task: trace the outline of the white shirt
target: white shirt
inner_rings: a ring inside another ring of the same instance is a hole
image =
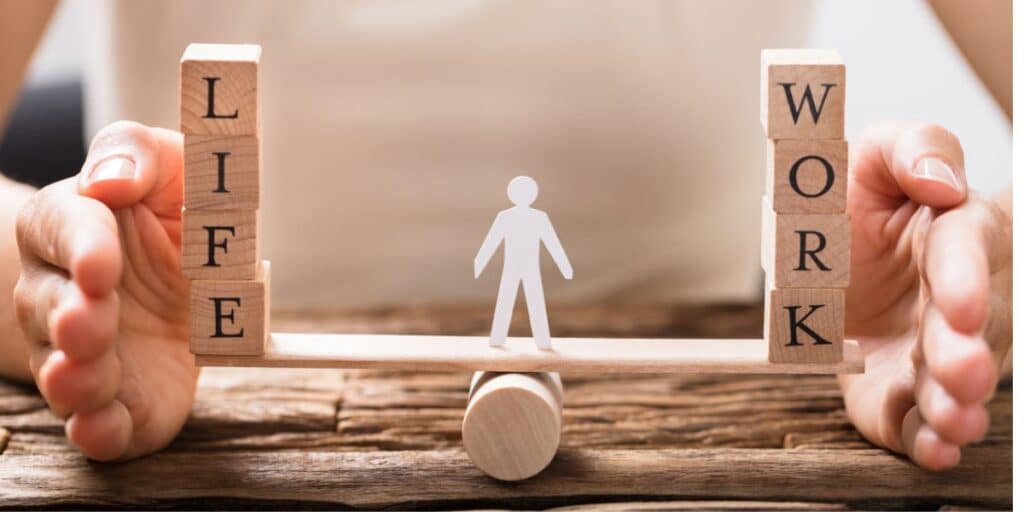
[[[88,131],[121,118],[178,128],[178,61],[189,42],[256,43],[262,45],[263,172],[262,257],[272,261],[274,307],[339,306],[494,300],[501,266],[492,264],[480,280],[473,280],[473,258],[496,213],[510,206],[504,191],[510,178],[523,173],[541,185],[536,207],[548,213],[576,272],[574,280],[564,281],[546,255],[542,257],[548,303],[590,300],[652,301],[753,299],[759,294],[760,200],[765,184],[765,138],[757,118],[760,48],[802,46],[810,2],[560,1],[433,0],[309,1],[110,0],[98,10],[86,84]]]

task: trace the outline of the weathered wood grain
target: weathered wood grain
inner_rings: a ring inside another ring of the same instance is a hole
[[[547,510],[562,512],[603,512],[607,511],[622,512],[648,512],[689,510],[712,511],[729,511],[733,510],[744,511],[779,510],[807,510],[814,511],[837,510],[848,510],[844,505],[832,503],[747,501],[671,501],[624,502],[595,503],[552,508]]]
[[[306,502],[361,507],[457,506],[466,503],[495,506],[506,500],[541,506],[570,501],[632,497],[745,499],[755,493],[760,500],[882,503],[911,496],[911,504],[954,501],[1008,507],[1012,474],[1005,446],[982,446],[967,453],[958,469],[931,474],[881,450],[774,450],[754,449],[562,450],[542,477],[511,485],[482,476],[461,450],[329,453],[310,451],[180,453],[166,452],[122,464],[91,464],[75,454],[22,455],[0,465],[0,503],[7,507],[25,507],[45,503],[61,506],[174,506],[199,498],[238,504],[267,500],[280,503]]]
[[[470,373],[208,368],[203,371],[192,416],[175,442],[163,452],[126,464],[89,464],[64,439],[62,422],[51,414],[32,387],[0,382],[0,427],[11,433],[6,449],[0,449],[0,508],[45,507],[328,508],[347,506],[374,508],[538,508],[569,506],[646,510],[670,508],[762,509],[1008,507],[1011,499],[1012,393],[1005,385],[990,404],[991,426],[986,442],[965,449],[965,468],[934,475],[865,442],[846,419],[840,393],[832,376],[563,374],[565,396],[561,450],[550,470],[524,483],[506,486],[487,479],[469,462],[461,448],[460,431]],[[760,305],[659,307],[637,306],[551,308],[555,336],[740,337],[756,335],[762,326]],[[275,315],[275,329],[316,332],[375,332],[478,334],[489,329],[490,304],[477,307],[399,308],[357,312],[319,312]],[[526,318],[518,315],[513,333],[528,334]]]

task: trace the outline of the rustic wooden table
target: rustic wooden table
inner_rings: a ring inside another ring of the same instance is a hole
[[[33,389],[0,381],[0,508],[48,507],[321,508],[439,508],[704,509],[802,509],[974,507],[1005,508],[1011,507],[1011,389],[1003,385],[992,404],[991,433],[985,442],[967,449],[959,469],[937,474],[919,470],[905,459],[867,444],[847,421],[833,376],[661,375],[564,375],[566,397],[561,452],[542,475],[521,483],[502,483],[483,476],[460,449],[460,425],[470,375],[371,371],[229,369],[204,369],[192,417],[177,440],[163,452],[126,464],[89,463],[65,443],[62,426]],[[726,305],[706,307],[594,307],[551,310],[554,334],[563,336],[757,337],[761,328],[760,305]],[[274,315],[275,331],[481,334],[488,330],[490,306],[388,309],[375,311]],[[525,318],[516,317],[513,334],[527,334]]]

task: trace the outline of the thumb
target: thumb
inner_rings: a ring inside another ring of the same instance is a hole
[[[112,209],[124,208],[143,202],[158,214],[178,215],[182,204],[183,137],[174,131],[150,127],[130,121],[119,121],[105,127],[97,133],[90,146],[88,156],[78,177],[78,190],[80,194],[100,201]]]
[[[964,168],[964,155],[958,137],[939,125],[921,122],[891,121],[870,126],[864,133],[860,147],[851,160],[851,179],[859,185],[897,201],[908,198],[919,204],[937,208],[948,208],[959,205],[967,198],[967,186]]]

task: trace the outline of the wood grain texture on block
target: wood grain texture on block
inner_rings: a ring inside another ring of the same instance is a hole
[[[188,209],[247,210],[258,209],[260,205],[261,175],[261,160],[259,139],[254,136],[212,136],[186,135],[184,139],[184,207]]]
[[[850,242],[851,234],[850,219],[847,214],[780,214],[772,211],[767,198],[762,199],[762,265],[766,273],[767,287],[845,288],[850,283]]]
[[[765,335],[769,348],[769,359],[772,363],[789,364],[834,364],[844,359],[844,343],[845,290],[840,289],[786,288],[766,289]]]
[[[485,473],[500,480],[515,481],[527,479],[539,473],[551,463],[557,451],[561,434],[563,391],[561,380],[557,373],[510,373],[476,372],[470,387],[469,398],[461,429],[463,445],[472,462]]]
[[[767,185],[766,194],[775,213],[841,213],[846,212],[848,164],[848,145],[846,140],[809,139],[805,140],[785,139],[773,140],[769,138],[767,153]]]
[[[259,81],[260,46],[243,44],[194,44],[189,45],[183,54],[180,64],[180,127],[183,134],[190,135],[258,135],[260,126]]]
[[[256,279],[250,281],[228,280],[199,280],[191,282],[190,295],[190,347],[193,354],[208,354],[246,356],[258,356],[262,354],[269,331],[270,301],[270,261],[263,261]]]
[[[846,67],[835,50],[811,49],[767,49],[762,51],[761,66],[761,116],[762,124],[769,139],[844,139]]]
[[[258,226],[258,210],[197,210],[183,209],[182,214],[182,275],[188,279],[248,280],[256,278],[259,265]]]
[[[863,372],[864,363],[856,341],[848,340],[842,345],[843,359],[830,365],[775,364],[768,361],[768,345],[764,339],[656,339],[634,338],[554,338],[552,350],[538,350],[531,338],[510,337],[502,347],[489,347],[489,337],[469,336],[271,333],[262,357],[197,355],[196,364],[201,366],[325,368],[470,372],[479,370],[509,372],[678,373],[686,372],[775,374],[792,373],[834,374]]]

